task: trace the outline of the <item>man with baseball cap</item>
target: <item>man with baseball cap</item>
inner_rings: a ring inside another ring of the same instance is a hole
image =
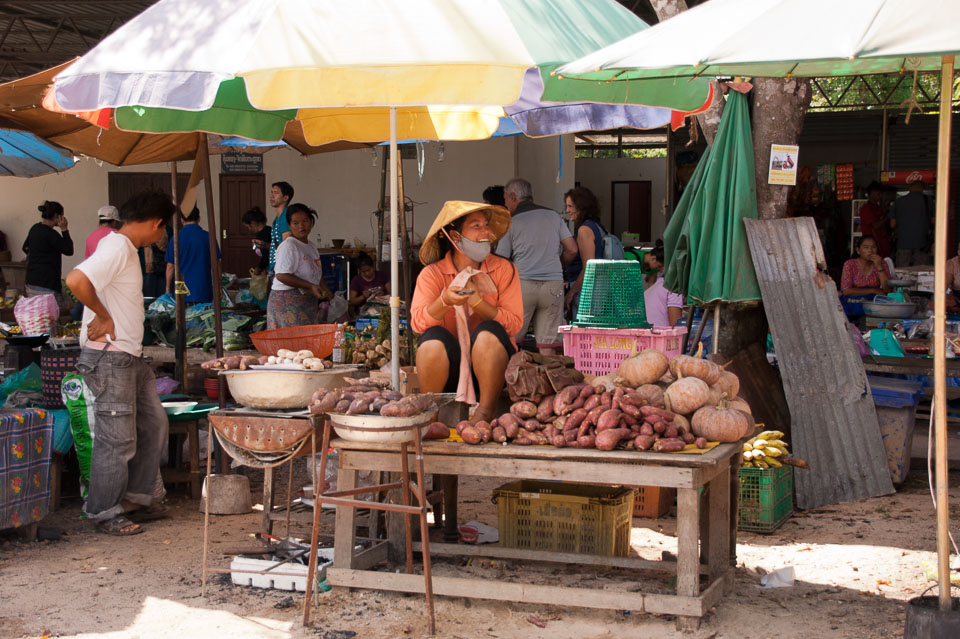
[[[99,207],[98,214],[99,224],[98,228],[87,237],[85,244],[85,259],[90,257],[96,249],[101,239],[111,233],[116,232],[120,225],[120,218],[118,210],[115,206],[109,205]]]

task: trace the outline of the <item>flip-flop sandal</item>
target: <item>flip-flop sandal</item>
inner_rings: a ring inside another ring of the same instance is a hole
[[[153,521],[165,518],[169,516],[169,509],[165,506],[161,504],[154,504],[147,507],[143,507],[125,514],[131,522],[140,523]]]
[[[130,519],[122,515],[119,515],[111,519],[97,524],[97,530],[108,535],[119,536],[128,536],[143,533],[143,528],[138,526],[131,530],[123,530],[135,525]]]

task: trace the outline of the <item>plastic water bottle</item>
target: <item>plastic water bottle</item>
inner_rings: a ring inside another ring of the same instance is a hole
[[[345,363],[345,335],[344,326],[342,323],[338,323],[335,330],[333,351],[332,356],[332,360],[335,365],[341,365]]]

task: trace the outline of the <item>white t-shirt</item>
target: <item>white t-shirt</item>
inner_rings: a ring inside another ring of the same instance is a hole
[[[100,240],[96,251],[77,267],[92,283],[100,300],[113,320],[116,334],[111,343],[121,350],[136,357],[142,354],[143,326],[145,316],[142,290],[143,280],[137,250],[129,239],[121,233],[111,233]],[[87,343],[87,327],[96,314],[87,306],[83,314],[80,341],[81,347]]]
[[[274,270],[276,274],[291,274],[313,284],[319,284],[322,277],[322,271],[319,261],[320,257],[317,248],[311,244],[302,242],[291,236],[281,242],[275,254],[275,266]],[[272,285],[272,290],[291,290],[295,288],[280,282],[279,278],[275,278]]]

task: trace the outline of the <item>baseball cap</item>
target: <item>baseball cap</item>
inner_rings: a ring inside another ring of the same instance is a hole
[[[111,220],[120,221],[120,218],[118,210],[115,206],[109,205],[105,205],[107,206],[100,207],[98,211],[98,218],[101,220]]]

